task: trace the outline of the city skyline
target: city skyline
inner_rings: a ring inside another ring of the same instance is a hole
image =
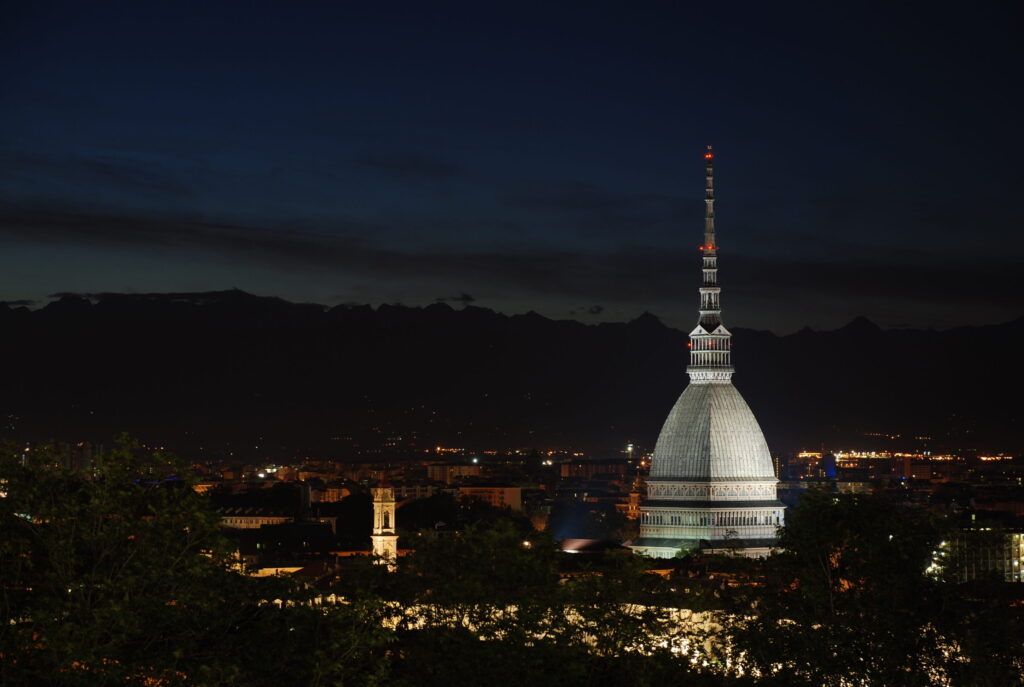
[[[1016,392],[1024,383],[1024,245],[1019,204],[1024,137],[1016,120],[1022,14],[1009,6],[623,3],[377,3],[40,0],[8,8],[0,35],[0,358],[7,363],[0,396],[0,684],[292,685],[377,684],[415,687],[557,685],[1024,685],[1024,435]]]
[[[648,310],[676,328],[688,326],[701,202],[688,161],[710,142],[725,161],[721,243],[729,262],[729,310],[746,327],[787,333],[805,326],[830,330],[862,315],[885,327],[938,327],[1005,322],[1020,316],[1024,294],[1016,274],[1024,257],[1016,203],[1022,138],[1013,119],[1011,79],[1017,63],[1012,19],[991,6],[963,16],[941,8],[888,8],[883,20],[869,8],[762,9],[740,17],[710,9],[652,7],[624,16],[609,8],[560,6],[542,14],[472,6],[435,14],[421,8],[352,10],[305,5],[292,10],[171,5],[81,7],[44,2],[20,8],[5,28],[0,158],[0,300],[44,302],[54,292],[174,292],[230,289],[306,302],[426,305],[439,300],[590,322],[627,321]],[[985,261],[964,259],[967,247],[986,250]]]

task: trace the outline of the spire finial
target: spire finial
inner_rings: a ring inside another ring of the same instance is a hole
[[[713,165],[714,156],[712,146],[708,145],[704,155],[706,167],[705,200],[706,207],[705,212],[705,230],[704,251],[715,251],[717,247],[715,239]]]

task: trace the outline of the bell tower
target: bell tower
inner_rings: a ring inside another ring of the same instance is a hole
[[[395,529],[395,522],[396,502],[393,488],[385,482],[381,482],[377,487],[372,488],[373,502],[373,526],[371,538],[373,555],[377,558],[378,563],[388,565],[389,569],[394,570],[397,554],[397,535]]]

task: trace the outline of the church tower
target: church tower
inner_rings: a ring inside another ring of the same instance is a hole
[[[379,563],[388,565],[390,569],[394,569],[397,552],[397,536],[395,530],[395,520],[396,502],[393,487],[382,481],[377,487],[372,488],[373,502],[373,528],[371,537],[373,554]]]
[[[775,544],[776,528],[784,523],[784,505],[777,500],[775,471],[765,439],[754,415],[732,383],[732,335],[722,322],[718,276],[718,249],[715,226],[713,163],[715,155],[709,145],[705,154],[705,219],[703,243],[700,247],[702,265],[698,324],[689,335],[689,382],[669,414],[657,440],[647,483],[647,496],[640,510],[640,536],[631,546],[636,553],[653,557],[673,557],[682,550],[729,551],[752,557],[767,555]]]

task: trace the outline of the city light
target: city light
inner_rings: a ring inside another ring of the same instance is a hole
[[[1018,685],[1024,672],[1024,445],[1015,395],[1024,361],[1020,305],[1019,128],[1014,115],[1019,10],[1002,6],[946,12],[907,6],[706,6],[622,4],[610,12],[558,6],[397,11],[382,5],[251,8],[204,2],[200,15],[172,7],[126,12],[96,2],[50,12],[19,2],[6,68],[3,152],[4,378],[0,388],[0,586],[5,608],[0,650],[3,684],[208,684],[561,684],[928,685]]]

